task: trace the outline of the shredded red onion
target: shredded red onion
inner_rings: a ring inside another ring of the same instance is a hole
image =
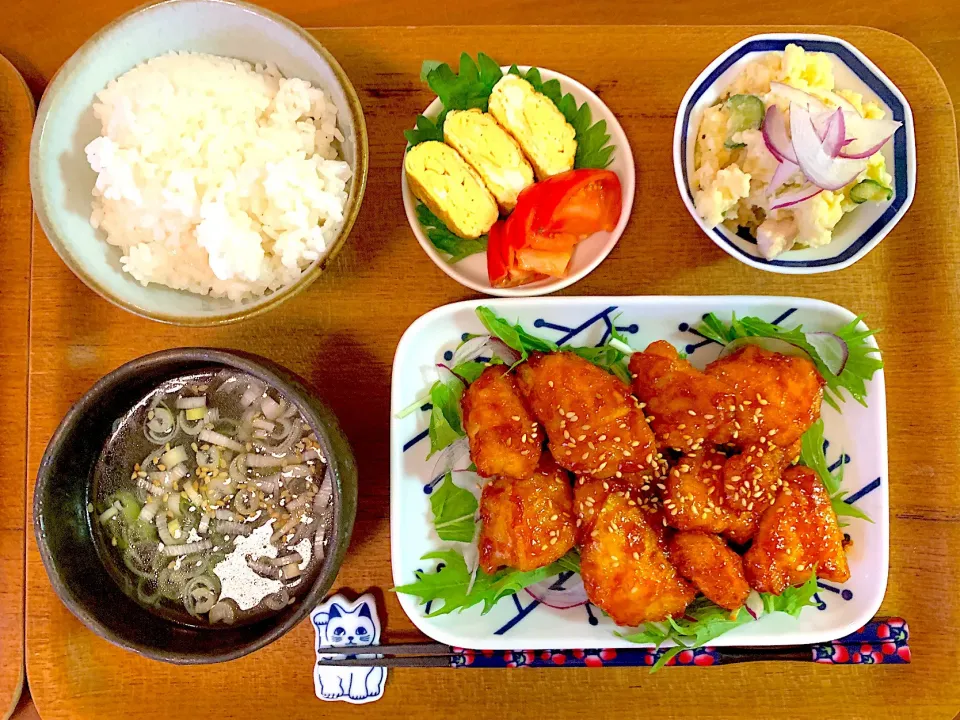
[[[559,579],[556,577],[537,583],[526,588],[527,593],[549,607],[557,609],[566,609],[586,604],[588,600],[580,575],[572,575],[564,584],[563,588],[555,588]]]
[[[831,157],[816,132],[811,120],[810,112],[796,104],[791,104],[790,119],[793,148],[796,154],[797,162],[805,176],[815,185],[826,190],[839,190],[854,180],[866,166],[864,161]]]
[[[772,177],[768,186],[767,191],[768,195],[772,195],[799,171],[799,166],[788,160],[784,160],[779,163]]]
[[[435,461],[429,481],[431,482],[456,469],[464,469],[469,463],[464,464],[463,461],[469,458],[469,442],[466,437],[462,437],[439,452]],[[457,467],[462,464],[462,468]]]
[[[804,186],[793,190],[787,191],[774,199],[770,206],[770,210],[774,210],[793,206],[810,199],[822,192],[822,188],[808,184]]]

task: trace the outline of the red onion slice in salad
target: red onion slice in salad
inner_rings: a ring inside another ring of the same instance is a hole
[[[788,191],[775,198],[770,206],[770,211],[793,206],[810,199],[822,192],[822,188],[809,184],[796,189]]]
[[[792,104],[796,104],[815,113],[831,110],[822,100],[811,94],[780,82],[771,82],[770,87],[772,93],[787,100]]]
[[[737,339],[729,343],[724,347],[719,356],[721,358],[732,354],[741,348],[747,345],[756,345],[768,351],[790,356],[810,357],[803,349],[786,341],[775,338],[759,337],[747,337]]]
[[[821,137],[822,145],[823,149],[830,157],[835,158],[839,155],[844,143],[846,135],[846,128],[843,110],[838,109],[830,114],[824,127],[824,131]]]
[[[780,162],[790,162],[796,164],[797,159],[787,131],[784,115],[776,105],[771,105],[766,112],[762,128],[762,134],[767,148]]]
[[[461,437],[438,453],[428,482],[432,483],[443,477],[446,473],[455,471],[464,470],[470,465],[469,444],[467,437]]]
[[[806,339],[815,350],[829,371],[837,376],[841,375],[849,357],[849,349],[847,343],[841,338],[833,333],[820,331],[806,334]]]
[[[586,604],[588,600],[580,575],[574,574],[563,582],[560,588],[554,587],[560,583],[558,577],[551,578],[532,585],[525,589],[527,593],[544,605],[556,609],[568,609]]]
[[[824,148],[824,144],[818,136],[812,122],[810,113],[800,105],[792,104],[790,111],[790,121],[793,147],[797,157],[797,163],[808,180],[819,187],[828,190],[838,190],[849,184],[866,168],[865,161],[831,157]]]
[[[863,118],[858,115],[854,117],[844,114],[847,126],[847,134],[850,139],[840,151],[839,156],[843,158],[854,159],[861,159],[868,158],[880,151],[902,125],[902,122],[885,119],[876,119],[870,120]]]
[[[770,180],[767,191],[769,196],[775,194],[799,169],[798,165],[788,160],[784,160],[778,166]]]
[[[512,364],[519,360],[520,355],[497,338],[490,336],[477,336],[466,341],[457,349],[451,361],[452,366],[481,358],[497,358],[508,364]]]

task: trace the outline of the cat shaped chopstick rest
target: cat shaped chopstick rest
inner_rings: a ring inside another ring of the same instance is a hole
[[[363,655],[355,649],[379,643],[381,629],[374,597],[368,593],[351,602],[341,595],[333,595],[313,610],[310,616],[317,635],[316,651],[318,660],[339,655]],[[386,680],[386,667],[337,667],[321,666],[317,663],[314,668],[315,691],[318,698],[325,700],[341,700],[357,704],[375,701],[382,696]]]

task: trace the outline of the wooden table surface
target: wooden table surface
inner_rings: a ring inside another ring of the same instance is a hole
[[[0,254],[3,258],[3,281],[0,286],[0,326],[3,335],[0,344],[0,379],[4,400],[4,438],[0,445],[0,491],[4,499],[0,503],[0,711],[6,716],[16,704],[23,682],[25,476],[26,472],[26,449],[19,440],[26,433],[28,312],[32,208],[28,179],[29,134],[33,124],[34,103],[21,77],[9,62],[0,57]]]
[[[140,320],[104,303],[79,283],[59,261],[37,227],[33,283],[29,476],[33,475],[49,434],[71,403],[103,373],[134,356],[172,345],[201,343],[246,349],[272,357],[308,377],[338,414],[360,457],[361,500],[350,558],[336,585],[356,590],[389,587],[387,433],[389,369],[396,341],[409,322],[433,306],[472,296],[428,264],[404,225],[396,179],[403,127],[428,98],[415,81],[420,57],[450,57],[465,44],[505,57],[522,52],[594,86],[618,114],[634,145],[640,176],[634,219],[615,255],[571,292],[575,294],[748,293],[811,295],[855,307],[888,331],[881,342],[887,363],[891,441],[892,565],[890,589],[882,612],[906,614],[915,636],[915,665],[892,670],[769,665],[666,672],[651,678],[639,671],[568,672],[551,681],[544,674],[479,672],[457,676],[418,671],[393,674],[386,699],[351,713],[368,716],[455,714],[456,710],[571,715],[584,706],[612,712],[641,704],[660,715],[689,714],[679,697],[697,697],[697,716],[714,717],[762,716],[773,706],[796,717],[871,716],[898,704],[909,717],[952,717],[960,706],[960,690],[953,682],[960,659],[952,641],[960,627],[953,586],[958,575],[960,499],[954,482],[960,451],[950,409],[960,401],[960,362],[953,359],[958,338],[957,162],[952,107],[922,56],[895,38],[849,27],[841,32],[874,58],[915,104],[921,172],[916,203],[897,231],[856,268],[833,275],[794,279],[755,272],[730,259],[703,237],[681,207],[668,161],[673,111],[683,91],[669,77],[693,78],[706,63],[750,28],[660,33],[593,28],[584,33],[527,29],[510,34],[481,30],[326,31],[319,34],[360,88],[371,134],[371,182],[354,238],[327,274],[303,296],[258,320],[223,329],[185,332]],[[312,630],[304,623],[276,644],[242,661],[203,669],[176,668],[142,660],[94,638],[56,601],[28,536],[28,675],[42,717],[166,717],[164,707],[143,702],[147,687],[170,684],[195,698],[194,712],[205,717],[314,717],[349,711],[308,699]],[[120,3],[92,0],[81,9],[64,3],[54,22],[40,20],[31,3],[16,1],[10,22],[24,31],[0,35],[0,51],[15,61],[37,92],[61,63],[87,36],[122,9]],[[348,9],[313,2],[308,9],[286,1],[270,5],[304,25],[365,23],[410,24],[418,16],[402,11],[403,3],[355,3]],[[950,56],[956,54],[960,11],[952,9],[925,26],[919,2],[887,20],[903,33],[911,22],[920,31],[914,40],[954,73],[949,82],[960,96],[960,72]],[[666,22],[668,8],[638,2],[628,16],[609,10],[584,12],[584,5],[556,3],[551,22]],[[492,17],[482,1],[466,9],[435,6],[430,23],[539,22],[539,5],[519,4]],[[385,596],[389,639],[413,636],[412,627],[393,597]],[[243,699],[224,707],[222,691],[193,694],[189,688],[231,685],[243,678]],[[650,68],[642,86],[633,74],[611,75],[609,63],[626,59]],[[818,20],[867,22],[860,8],[838,6]],[[939,367],[938,402],[928,407],[926,368]],[[657,256],[672,263],[668,273],[628,272]],[[810,20],[767,10],[740,14],[753,20]],[[571,55],[557,43],[574,35],[590,51]],[[674,4],[672,20],[697,20],[699,3],[688,3],[689,15]],[[707,22],[737,17],[737,0]],[[647,56],[644,49],[659,44],[671,54]],[[870,13],[884,18],[883,2]],[[910,244],[924,242],[919,255]]]

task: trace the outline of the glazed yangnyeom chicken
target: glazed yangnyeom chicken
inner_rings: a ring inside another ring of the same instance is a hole
[[[669,525],[680,530],[699,530],[711,533],[724,534],[739,544],[748,541],[755,532],[760,513],[733,509],[727,499],[724,486],[724,467],[728,459],[723,453],[715,449],[704,449],[679,457],[666,478],[660,482],[666,520]]]
[[[842,582],[849,576],[838,524],[821,480],[808,468],[791,467],[799,459],[800,437],[819,416],[824,382],[810,361],[748,345],[698,371],[665,342],[658,342],[631,357],[632,390],[612,374],[571,352],[534,353],[512,371],[504,366],[489,367],[463,395],[463,415],[472,455],[480,474],[493,478],[481,494],[480,566],[489,573],[506,566],[524,570],[547,566],[575,546],[580,550],[581,574],[589,600],[623,626],[681,616],[698,592],[730,611],[742,607],[751,588],[777,594],[808,579],[815,570],[823,578]],[[576,474],[572,488],[566,470]]]
[[[797,461],[800,450],[799,441],[789,448],[783,448],[772,445],[751,444],[738,454],[730,458],[723,465],[723,480],[726,505],[735,513],[747,512],[759,515],[774,502],[781,486],[781,479],[784,469]]]
[[[484,477],[499,476],[515,478],[526,478],[534,472],[540,459],[542,442],[538,424],[532,416],[519,394],[515,377],[506,365],[494,365],[485,369],[477,379],[465,389],[461,402],[464,429],[469,440],[471,456],[479,474]]]
[[[721,607],[734,610],[742,606],[751,590],[745,578],[742,559],[718,535],[695,531],[682,531],[673,535],[669,543],[669,558],[678,571],[706,597]]]
[[[824,382],[813,363],[805,357],[790,356],[766,350],[756,345],[748,344],[708,365],[704,374],[714,377],[733,389],[737,397],[734,442],[741,447],[751,444],[769,444],[787,448],[798,441],[805,431],[819,418]]]
[[[845,582],[850,576],[843,545],[843,537],[825,487],[812,469],[797,465],[783,473],[783,487],[775,502],[761,518],[759,529],[753,543],[744,556],[745,571],[751,586],[758,591],[779,594],[789,586],[801,584],[809,579],[815,572],[821,578],[838,582]]]
[[[645,351],[632,354],[629,365],[635,394],[645,406],[645,411],[661,448],[674,448],[684,451],[696,451],[702,447],[730,442],[736,429],[733,424],[736,402],[732,388],[694,368],[688,361],[680,358],[675,348],[664,340],[651,343]]]
[[[574,544],[573,493],[567,473],[557,465],[549,454],[544,454],[537,468],[526,479],[498,478],[485,485],[481,496],[480,509],[481,530],[479,540],[480,566],[488,574],[506,566],[526,571],[548,565],[566,554]]]
[[[680,577],[661,547],[657,534],[648,522],[644,511],[623,492],[610,492],[593,516],[593,527],[580,544],[581,575],[589,600],[608,614],[618,625],[633,626],[645,622],[681,616],[687,605],[695,598],[696,591]]]
[[[662,547],[666,549],[668,527],[662,503],[654,485],[648,481],[641,481],[631,476],[626,476],[622,479],[615,478],[604,480],[587,476],[580,476],[574,484],[574,506],[578,543],[592,532],[596,515],[611,492],[624,493],[629,505],[636,505],[642,511],[646,520],[657,535]]]
[[[550,451],[560,466],[576,473],[602,478],[621,477],[626,474],[653,474],[657,452],[652,433],[637,402],[626,385],[618,378],[572,352],[556,352],[547,354],[535,353],[516,370],[520,390],[547,433]]]

